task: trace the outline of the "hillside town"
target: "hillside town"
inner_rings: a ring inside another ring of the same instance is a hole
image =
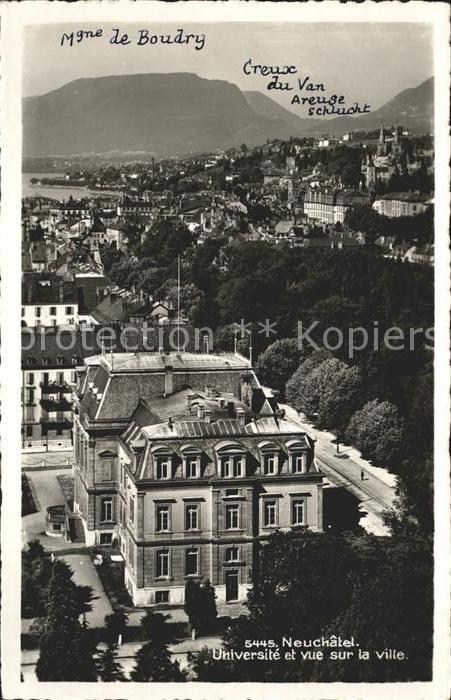
[[[424,338],[398,353],[366,346],[356,359],[354,345],[321,346],[320,340],[332,325],[343,337],[351,326],[407,329],[433,326],[434,206],[434,157],[432,136],[412,133],[399,124],[380,126],[380,130],[280,140],[186,157],[128,159],[48,157],[25,159],[23,176],[28,185],[22,204],[22,407],[23,515],[22,672],[25,679],[70,680],[62,666],[58,673],[38,627],[45,620],[50,570],[54,586],[78,589],[77,618],[82,615],[85,639],[71,673],[81,680],[259,680],[262,666],[213,660],[213,650],[241,650],[246,639],[277,639],[289,629],[310,636],[335,633],[334,620],[350,638],[358,594],[371,598],[363,583],[381,566],[380,589],[390,589],[391,560],[403,546],[404,527],[427,539],[431,533],[432,353]],[[420,544],[407,561],[387,610],[397,609],[413,569],[428,578],[429,548]],[[327,672],[313,662],[295,669],[268,663],[263,680],[327,678]],[[421,655],[421,678],[427,678],[429,640],[417,642],[400,676],[409,678]],[[299,323],[317,325],[312,348],[299,345]],[[344,671],[354,681],[378,673],[355,665]],[[325,607],[320,580],[335,581]],[[427,625],[427,604],[417,625]],[[305,608],[319,610],[316,623]],[[356,569],[360,579],[348,587]]]

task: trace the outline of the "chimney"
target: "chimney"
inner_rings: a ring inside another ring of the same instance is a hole
[[[198,405],[197,410],[197,414],[199,419],[204,419],[205,413],[205,409],[204,405]]]
[[[63,302],[64,300],[64,292],[63,285],[60,283],[58,287],[58,298],[60,302]]]
[[[212,421],[212,413],[210,409],[209,408],[205,408],[204,414],[204,418],[207,423],[211,423]]]
[[[164,396],[166,397],[172,394],[173,392],[173,367],[169,365],[165,367],[165,381]]]
[[[244,409],[240,407],[236,407],[236,415],[237,421],[240,426],[240,427],[244,427],[246,423],[246,415]]]

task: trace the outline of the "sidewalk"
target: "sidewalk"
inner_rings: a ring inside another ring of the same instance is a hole
[[[78,552],[71,554],[66,554],[61,557],[74,570],[74,575],[73,579],[76,584],[82,586],[90,586],[93,590],[94,598],[91,603],[92,607],[92,611],[86,614],[86,618],[90,627],[95,628],[95,627],[104,628],[104,617],[112,613],[113,609],[104,589],[95,567],[89,554]]]
[[[384,523],[382,513],[392,507],[395,496],[396,477],[387,470],[375,467],[361,456],[357,449],[349,446],[339,445],[339,452],[336,451],[335,435],[327,431],[317,429],[301,414],[287,404],[281,404],[288,418],[299,425],[305,432],[315,439],[315,459],[319,468],[331,483],[346,489],[360,501],[359,509],[363,516],[360,521],[360,525],[369,532],[381,536],[388,536],[389,532]]]

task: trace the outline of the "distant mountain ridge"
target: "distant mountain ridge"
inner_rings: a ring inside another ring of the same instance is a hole
[[[306,131],[319,127],[322,123],[322,119],[305,118],[301,118],[289,110],[283,107],[278,103],[267,95],[258,91],[244,91],[243,93],[250,107],[256,112],[266,117],[273,119],[280,119],[288,124],[294,130],[297,135]]]
[[[175,154],[186,155],[239,145],[244,142],[249,146],[261,144],[268,139],[307,135],[326,130],[342,131],[361,128],[374,128],[383,120],[389,123],[397,120],[409,128],[415,123],[421,131],[432,119],[432,78],[416,88],[405,90],[373,113],[357,118],[344,117],[328,121],[301,118],[283,107],[266,95],[257,91],[242,92],[235,84],[221,80],[208,80],[191,73],[151,73],[78,79],[43,95],[23,98],[23,156],[68,155],[131,153],[149,153],[160,157]]]
[[[383,123],[387,126],[397,123],[415,132],[428,132],[433,130],[434,114],[434,78],[431,77],[416,87],[403,90],[377,110],[358,117],[338,117],[327,122],[328,130],[341,134],[350,130],[367,129],[377,129]],[[324,122],[319,129],[324,131]],[[311,131],[317,128],[315,125]]]
[[[79,79],[41,96],[25,98],[23,108],[24,140],[24,155],[52,155],[121,152],[146,152],[160,155],[196,153],[243,143],[253,145],[263,142],[268,138],[290,138],[294,130],[281,119],[265,117],[254,112],[237,86],[223,80],[207,80],[190,73],[172,73],[168,74],[143,74]]]

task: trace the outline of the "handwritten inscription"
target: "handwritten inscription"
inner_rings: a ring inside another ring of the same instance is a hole
[[[71,32],[66,32],[61,35],[60,46],[67,46],[71,47],[78,44],[87,43],[96,39],[105,39],[110,45],[117,46],[123,46],[134,44],[138,46],[169,45],[183,46],[184,45],[193,47],[197,50],[202,50],[206,42],[206,34],[188,33],[182,28],[178,29],[172,34],[162,34],[154,33],[148,28],[139,29],[136,33],[130,34],[118,28],[113,28],[106,34],[102,28],[93,30],[78,29]]]
[[[355,114],[369,113],[371,109],[369,104],[365,103],[354,102],[351,106],[347,106],[345,95],[333,94],[326,95],[327,91],[324,83],[315,81],[310,75],[301,73],[295,65],[267,65],[254,62],[250,57],[243,63],[243,73],[248,76],[255,76],[269,79],[265,86],[268,91],[296,92],[291,97],[291,105],[306,106],[308,116],[350,115]]]

